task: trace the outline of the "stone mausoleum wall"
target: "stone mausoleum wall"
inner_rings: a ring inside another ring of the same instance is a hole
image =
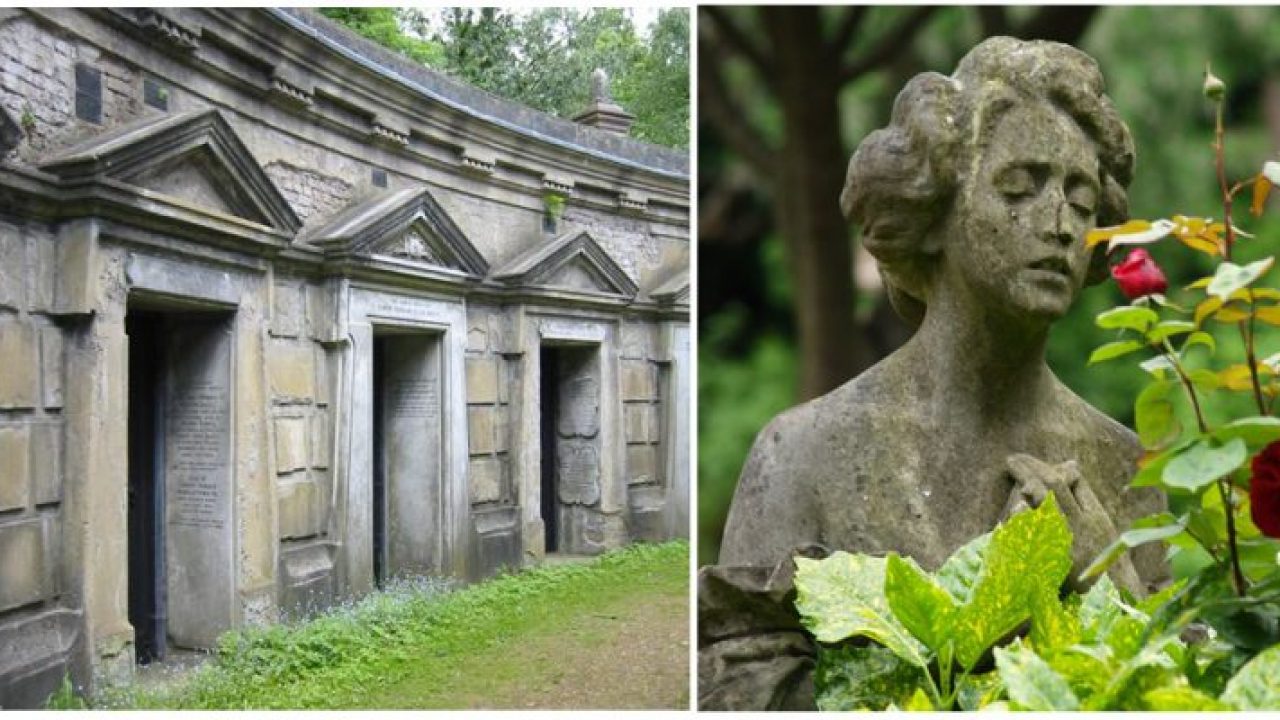
[[[686,155],[619,136],[617,106],[597,103],[601,128],[564,121],[498,99],[414,65],[307,11],[251,9],[46,9],[0,9],[0,708],[38,705],[66,674],[86,690],[130,676],[136,663],[178,648],[207,648],[226,630],[307,613],[401,575],[422,574],[471,580],[541,560],[547,552],[597,553],[626,543],[687,536],[689,421],[689,167]]]

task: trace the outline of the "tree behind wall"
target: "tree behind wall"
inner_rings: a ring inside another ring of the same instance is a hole
[[[687,8],[662,9],[646,37],[642,37],[628,11],[618,8],[543,8],[522,13],[491,8],[447,8],[432,10],[373,8],[323,8],[323,14],[374,40],[481,89],[567,119],[586,108],[590,98],[590,75],[597,66],[610,75],[614,100],[636,116],[632,137],[672,147],[687,147],[689,131],[689,16]]]

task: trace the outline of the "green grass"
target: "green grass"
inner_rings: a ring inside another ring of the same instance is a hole
[[[438,583],[406,583],[303,623],[236,631],[221,638],[218,656],[186,678],[159,688],[126,687],[107,690],[93,703],[98,707],[209,709],[384,707],[405,706],[406,700],[416,707],[463,707],[490,692],[499,692],[501,683],[516,681],[532,660],[520,657],[525,638],[565,633],[551,626],[570,625],[619,599],[656,592],[688,597],[688,543],[674,542],[657,545],[634,545],[609,553],[589,563],[535,568],[450,592]],[[577,640],[586,643],[600,640],[589,630]],[[672,658],[686,673],[687,655]]]

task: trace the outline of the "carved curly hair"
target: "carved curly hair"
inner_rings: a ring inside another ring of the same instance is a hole
[[[1119,224],[1128,217],[1127,186],[1131,180],[1135,156],[1132,138],[1106,94],[1103,78],[1094,60],[1075,48],[1061,43],[993,37],[976,46],[960,62],[951,78],[930,71],[914,77],[896,98],[889,125],[866,136],[851,158],[840,202],[845,216],[861,227],[862,243],[878,261],[892,305],[902,317],[918,326],[926,308],[924,290],[939,249],[924,240],[949,211],[962,179],[1003,113],[1026,100],[1045,100],[1071,117],[1096,146],[1102,190],[1096,221],[1101,226]],[[1106,277],[1105,255],[1094,253],[1087,282],[1096,283]]]

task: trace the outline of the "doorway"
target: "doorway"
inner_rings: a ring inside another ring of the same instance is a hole
[[[231,313],[223,311],[194,311],[131,303],[124,321],[128,344],[127,491],[127,520],[128,616],[135,633],[135,658],[140,665],[163,660],[171,648],[209,648],[231,623],[232,562],[231,523],[230,424]]]
[[[375,583],[379,587],[395,576],[439,574],[442,570],[443,451],[442,333],[375,331],[373,350],[373,562]]]
[[[544,549],[546,553],[578,553],[586,551],[581,540],[589,518],[588,509],[598,507],[600,499],[600,378],[599,347],[595,345],[545,345],[540,348],[540,434],[541,461],[540,474],[540,510],[544,528]]]

